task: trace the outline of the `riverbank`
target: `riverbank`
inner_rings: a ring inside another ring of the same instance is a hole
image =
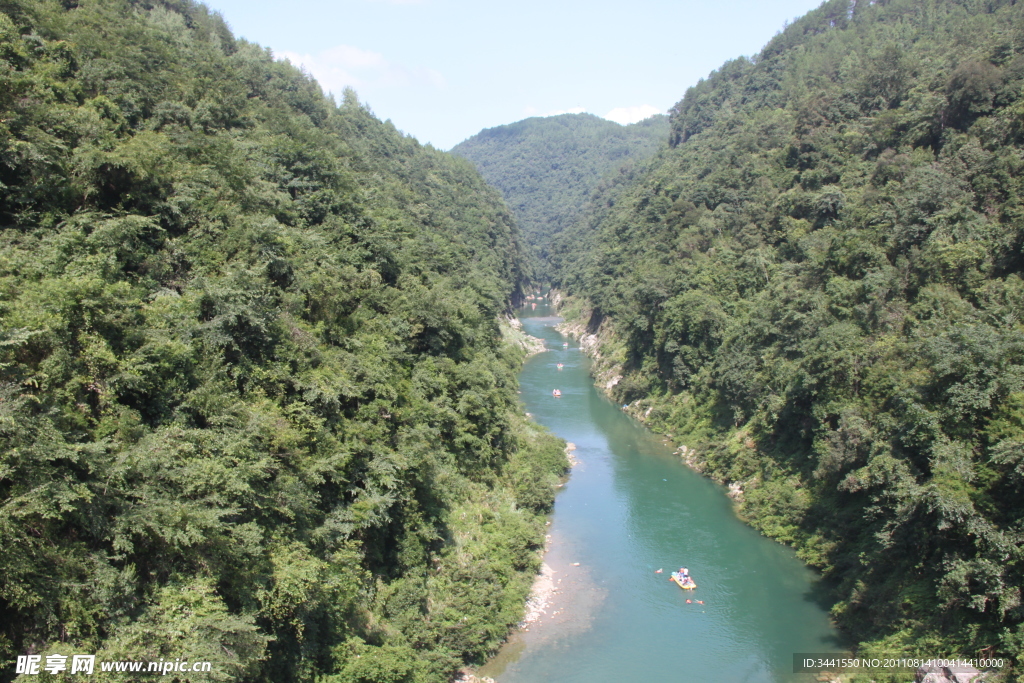
[[[726,495],[734,502],[736,513],[747,523],[773,539],[801,550],[800,544],[794,542],[792,536],[778,531],[762,520],[762,515],[745,505],[747,492],[759,488],[763,478],[757,475],[737,479],[708,461],[708,453],[723,450],[733,455],[753,456],[757,446],[745,430],[735,430],[719,443],[710,443],[705,424],[690,430],[673,425],[674,417],[685,411],[689,396],[654,396],[649,394],[620,404],[621,383],[625,376],[626,345],[617,338],[613,319],[597,314],[585,300],[575,297],[566,297],[554,290],[550,298],[563,320],[555,329],[580,343],[579,349],[593,360],[592,374],[595,387],[619,406],[622,411],[671,443],[682,463],[699,474],[726,488]],[[811,566],[819,567],[812,559],[813,554],[802,553],[801,558]]]
[[[552,599],[557,591],[556,582],[554,578],[554,570],[547,564],[543,560],[547,555],[551,547],[552,535],[547,533],[541,554],[542,562],[540,570],[532,585],[530,595],[526,603],[524,616],[517,629],[527,630],[529,626],[539,620],[547,611]],[[579,460],[572,453],[577,449],[574,443],[566,443],[565,454],[569,470],[566,481],[571,474],[571,470],[579,464]],[[564,485],[564,481],[559,487]],[[550,521],[546,524],[550,526]]]
[[[578,342],[580,350],[592,359],[591,373],[595,387],[609,398],[617,403],[614,390],[625,377],[624,365],[627,357],[627,348],[618,338],[612,320],[595,312],[586,302],[578,298],[566,297],[555,290],[551,295],[552,304],[564,320],[555,328],[561,333]],[[646,397],[622,405],[623,412],[646,425],[656,407],[656,402]],[[693,446],[689,446],[691,455],[688,464],[695,463]],[[674,438],[673,434],[664,433],[653,427],[654,432],[662,433],[669,438]]]
[[[527,359],[535,355],[543,352],[547,350],[544,341],[536,337],[530,336],[523,331],[522,324],[514,315],[508,315],[500,319],[499,324],[502,334],[504,340],[511,345],[524,351]]]

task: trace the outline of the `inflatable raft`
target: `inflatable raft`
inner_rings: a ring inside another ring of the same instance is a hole
[[[689,577],[687,582],[683,582],[677,573],[673,573],[669,580],[675,582],[681,589],[686,590],[692,590],[697,587],[696,583],[693,581],[692,577]]]

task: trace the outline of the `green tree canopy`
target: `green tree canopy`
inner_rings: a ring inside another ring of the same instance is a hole
[[[624,126],[590,114],[564,114],[556,116],[529,118],[512,124],[486,129],[455,146],[451,152],[472,161],[486,180],[501,191],[521,226],[525,240],[534,248],[542,263],[546,262],[551,241],[576,220],[601,179],[632,161],[649,157],[666,142],[669,130],[668,116],[657,115],[635,124]]]
[[[190,0],[3,0],[0,4],[0,549],[0,680],[12,680],[16,655],[95,652],[105,659],[208,659],[217,681],[407,680],[446,681],[454,670],[491,652],[522,613],[556,480],[566,466],[559,441],[526,425],[514,391],[520,355],[503,342],[498,322],[528,279],[519,232],[500,198],[467,162],[423,146],[374,117],[350,92],[339,107],[306,75],[258,46],[233,37],[220,17]]]

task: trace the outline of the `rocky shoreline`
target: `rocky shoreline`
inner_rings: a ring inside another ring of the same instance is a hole
[[[506,341],[525,350],[527,359],[548,349],[542,339],[528,335],[523,330],[522,323],[513,315],[509,314],[503,318],[501,328]]]
[[[547,564],[542,562],[541,568],[533,583],[529,597],[526,603],[526,610],[523,618],[516,627],[521,630],[527,630],[529,625],[537,621],[545,613],[553,595],[557,590],[554,578],[554,570]],[[577,449],[574,443],[566,442],[565,454],[570,470],[578,465],[579,461],[572,453]],[[551,546],[551,536],[547,534],[541,556],[546,556]]]
[[[530,628],[546,616],[556,616],[561,612],[561,608],[549,615],[549,610],[552,609],[555,596],[561,592],[558,584],[561,580],[555,578],[556,570],[543,561],[532,585],[530,593],[525,605],[524,616],[509,635],[506,644],[530,632]],[[496,679],[486,676],[479,676],[475,670],[465,668],[459,677],[451,683],[497,683]],[[566,442],[565,454],[570,470],[581,463],[572,453],[577,449],[574,443]],[[552,536],[547,534],[540,556],[545,558],[551,548]]]
[[[533,584],[530,595],[526,603],[526,611],[523,618],[516,627],[521,630],[528,630],[529,626],[542,617],[546,612],[555,590],[554,572],[548,564],[542,563],[540,571]]]

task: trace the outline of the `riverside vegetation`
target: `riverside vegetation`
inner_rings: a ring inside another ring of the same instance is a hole
[[[187,659],[213,662],[210,681],[426,682],[447,680],[461,665],[486,657],[522,615],[555,486],[566,465],[561,441],[526,422],[517,403],[515,374],[525,352],[502,341],[499,321],[531,276],[517,230],[501,199],[466,162],[423,146],[375,118],[349,91],[337,107],[308,76],[258,46],[234,38],[220,17],[187,0],[0,0],[0,663],[0,680],[13,680],[16,655],[94,653],[102,660]]]
[[[553,281],[569,297],[564,310],[570,321],[598,335],[603,362],[620,365],[622,377],[610,390],[615,399],[691,448],[690,462],[740,495],[742,514],[767,535],[794,546],[805,561],[820,569],[834,592],[833,614],[866,654],[1010,656],[1018,665],[1007,677],[1024,681],[1024,552],[1024,192],[1024,4],[997,0],[830,0],[783,30],[755,58],[733,60],[690,89],[672,111],[669,144],[648,162],[605,181],[580,222],[555,238],[551,251]]]

